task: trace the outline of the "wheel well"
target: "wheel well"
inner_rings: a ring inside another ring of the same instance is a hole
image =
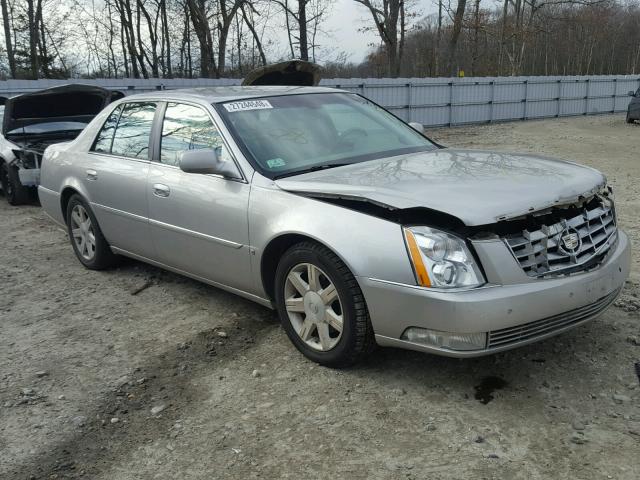
[[[62,191],[61,196],[61,203],[62,215],[66,224],[67,218],[66,214],[68,203],[72,195],[80,192],[71,187],[67,187]]]
[[[285,234],[274,239],[268,244],[263,253],[261,263],[261,277],[264,289],[267,295],[271,300],[275,300],[275,276],[278,264],[283,255],[289,248],[298,243],[306,241],[318,242],[312,238],[299,234]]]

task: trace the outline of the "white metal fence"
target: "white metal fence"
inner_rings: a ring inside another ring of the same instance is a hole
[[[640,77],[627,75],[614,76],[534,77],[432,78],[370,79],[323,79],[321,85],[341,88],[358,93],[387,108],[405,120],[419,122],[427,126],[440,126],[593,114],[612,113],[625,111],[629,102],[628,92],[637,90],[640,86]],[[13,95],[71,82],[100,85],[107,88],[120,90],[128,94],[159,89],[168,89],[210,86],[239,85],[242,80],[236,79],[100,79],[96,80],[16,80],[0,81],[0,95]]]

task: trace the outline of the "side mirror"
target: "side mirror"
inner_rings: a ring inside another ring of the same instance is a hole
[[[241,178],[241,175],[236,165],[231,161],[223,161],[218,153],[217,149],[198,149],[183,151],[179,156],[179,165],[181,170],[187,173],[208,174],[214,174],[233,179]]]
[[[409,122],[409,126],[415,130],[422,134],[424,134],[424,128],[423,124],[415,122]]]
[[[635,92],[633,91],[629,91],[628,94],[628,96],[635,97]]]

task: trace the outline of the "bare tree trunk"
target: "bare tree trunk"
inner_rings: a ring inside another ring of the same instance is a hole
[[[480,20],[479,16],[480,8],[480,0],[475,0],[474,11],[473,49],[472,54],[471,72],[470,72],[472,76],[477,76],[477,63],[479,47],[478,43],[479,41]]]
[[[5,37],[5,47],[7,52],[10,74],[12,78],[16,78],[16,69],[14,49],[13,48],[11,34],[11,27],[9,14],[9,10],[7,4],[7,0],[0,0],[2,12]]]
[[[442,27],[443,14],[442,16],[443,4],[443,0],[438,0],[438,17],[436,39],[436,43],[434,51],[434,76],[439,76],[439,72],[441,49]]]
[[[123,44],[123,50],[128,53],[131,64],[131,72],[135,78],[140,78],[139,62],[138,55],[135,44],[136,41],[133,26],[133,18],[130,5],[129,0],[116,0],[116,7],[119,11],[121,19],[122,28],[124,32],[124,36],[123,41],[126,46],[126,50]]]
[[[452,32],[449,44],[449,71],[452,76],[457,76],[458,72],[458,59],[457,52],[458,42],[462,28],[462,26],[467,0],[458,0],[457,8],[454,17],[454,21],[452,29]]]
[[[504,55],[504,51],[506,43],[506,37],[507,23],[509,0],[504,0],[502,13],[501,32],[501,37],[499,49],[498,66],[498,74],[502,74],[502,70]]]
[[[160,4],[162,20],[163,35],[163,39],[166,45],[165,49],[166,61],[166,76],[170,79],[173,75],[172,69],[170,40],[166,4],[166,0],[161,0]]]
[[[193,26],[194,31],[198,39],[200,46],[200,74],[202,77],[211,78],[217,73],[217,69],[214,57],[212,35],[205,9],[205,4],[204,0],[187,0],[189,11]]]
[[[288,5],[288,0],[284,0],[284,4],[283,5],[285,9],[285,19],[288,38],[291,56],[292,59],[296,57],[293,44],[293,37],[291,25],[290,20],[290,11]]]
[[[299,35],[299,39],[300,59],[305,61],[309,61],[308,48],[307,23],[306,8],[307,4],[309,0],[298,0],[298,15]]]
[[[140,0],[136,0],[136,30],[135,34],[131,37],[137,39],[137,49],[134,42],[134,48],[136,52],[136,56],[138,59],[141,71],[144,78],[150,78],[146,66],[145,61],[146,53],[142,42],[141,27],[141,4]],[[148,61],[148,57],[146,62],[152,63]]]
[[[115,56],[113,45],[115,34],[114,30],[112,12],[111,7],[111,3],[107,1],[107,8],[109,23],[108,22],[109,28],[108,32],[109,36],[108,46],[109,50],[109,59],[107,63],[109,72],[111,71],[111,67],[113,67],[113,75],[116,79],[118,75],[118,69]]]
[[[49,56],[47,47],[44,23],[42,11],[42,2],[39,0],[37,5],[36,16],[36,28],[38,31],[38,47],[42,68],[44,78],[50,78],[51,74],[49,66]]]
[[[261,39],[256,30],[254,25],[252,21],[250,21],[245,10],[244,4],[241,7],[242,16],[254,39],[256,47],[259,53],[262,65],[265,66],[267,63]],[[249,8],[253,8],[251,4],[249,4]]]
[[[37,13],[38,5],[34,4],[34,0],[27,0],[27,8],[28,16],[29,48],[30,74],[33,79],[37,79],[39,74],[39,63],[37,45],[38,47],[38,38]],[[38,0],[38,4],[40,4],[40,0]]]
[[[381,40],[384,45],[387,57],[387,74],[396,78],[399,74],[401,58],[401,52],[399,51],[398,24],[401,18],[401,11],[404,7],[404,0],[384,0],[382,9],[372,0],[353,0],[368,8],[370,12]]]
[[[151,16],[145,7],[143,2],[141,0],[137,0],[137,15],[138,19],[137,23],[139,48],[144,57],[150,65],[152,70],[152,77],[159,78],[159,59],[157,51],[158,35],[157,23],[159,18],[158,12],[156,12],[155,20],[152,20]],[[144,47],[142,41],[142,37],[140,33],[140,27],[141,13],[144,15],[147,25],[151,47],[152,57],[150,61]]]
[[[121,23],[120,36],[121,42],[121,46],[123,54],[125,73],[125,77],[129,78],[131,74],[129,67],[129,62],[127,52],[127,48],[125,38],[126,33],[125,28],[123,23]],[[135,62],[131,62],[132,64],[132,68],[136,71]],[[134,72],[134,77],[138,77],[137,76]]]
[[[224,75],[226,54],[227,41],[230,27],[235,16],[238,10],[245,0],[235,0],[230,9],[228,9],[227,0],[219,0],[219,16],[221,21],[218,22],[218,66],[216,72],[216,77],[220,78]]]

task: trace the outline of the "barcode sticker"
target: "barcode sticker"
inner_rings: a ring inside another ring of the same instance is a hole
[[[223,104],[223,105],[228,112],[235,112],[252,110],[269,109],[273,108],[268,100],[244,100],[235,102]]]

